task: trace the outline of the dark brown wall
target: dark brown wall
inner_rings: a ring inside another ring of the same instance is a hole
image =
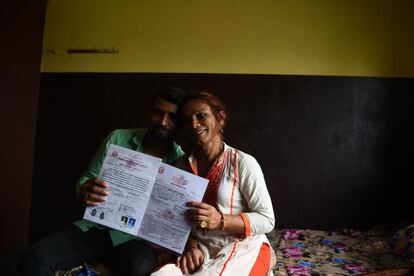
[[[413,112],[404,108],[413,97],[407,93],[414,88],[414,80],[370,78],[326,77],[189,74],[42,74],[34,173],[31,236],[33,240],[50,232],[68,225],[82,216],[82,209],[77,205],[74,195],[74,184],[87,165],[102,139],[113,129],[145,126],[151,95],[163,84],[170,84],[187,88],[198,88],[214,91],[227,105],[230,118],[225,135],[228,143],[256,157],[263,169],[276,211],[277,227],[329,228],[342,226],[347,227],[366,228],[378,223],[391,222],[404,213],[411,216],[408,192],[410,188],[405,182],[408,176],[400,173],[405,169],[394,164],[395,159],[405,166],[410,162],[404,152],[414,151],[407,138],[401,140],[413,126],[400,122]]]
[[[0,55],[0,118],[1,128],[0,143],[1,147],[0,164],[1,185],[0,216],[1,220],[0,245],[0,256],[12,255],[21,250],[27,245],[28,240],[33,153],[40,72],[41,51],[45,6],[45,1],[39,0],[35,1],[3,1],[0,8],[1,32]]]

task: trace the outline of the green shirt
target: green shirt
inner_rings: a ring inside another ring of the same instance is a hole
[[[110,145],[113,144],[140,152],[143,152],[143,139],[148,130],[144,129],[118,129],[109,134],[100,147],[93,159],[88,169],[82,175],[76,186],[76,191],[78,195],[82,185],[89,179],[94,179],[98,177],[103,162],[105,158]],[[109,231],[113,245],[115,246],[136,238],[136,237],[114,229],[109,229]],[[184,154],[179,145],[173,142],[170,152],[161,160],[165,163],[172,164],[177,159]],[[83,219],[73,223],[83,231],[87,231],[94,227],[102,229],[106,227]]]

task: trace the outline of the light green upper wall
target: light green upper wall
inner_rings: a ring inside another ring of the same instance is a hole
[[[50,50],[43,53],[42,72],[164,72],[277,74],[414,77],[414,1],[391,0],[202,0],[48,0],[43,48]],[[67,54],[66,50],[72,48],[111,48],[119,49],[119,54]]]

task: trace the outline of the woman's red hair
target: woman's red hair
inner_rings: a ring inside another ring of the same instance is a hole
[[[210,109],[212,110],[213,114],[218,121],[222,121],[222,132],[226,125],[227,119],[226,107],[225,106],[216,96],[209,92],[202,91],[198,91],[190,94],[185,97],[183,103],[183,107],[190,101],[197,100],[202,101],[209,105]]]

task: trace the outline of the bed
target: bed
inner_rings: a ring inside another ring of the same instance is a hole
[[[267,235],[277,257],[277,264],[273,271],[276,276],[280,275],[301,276],[332,275],[375,275],[380,276],[414,275],[414,262],[409,260],[414,260],[413,255],[407,256],[407,249],[410,245],[414,254],[414,225],[403,228],[397,232],[384,225],[375,227],[368,231],[363,232],[349,229],[338,229],[330,231],[325,231],[305,229],[276,229]],[[57,272],[55,276],[84,275],[92,275],[94,271],[101,276],[115,276],[108,267],[99,262],[94,262],[70,270]]]
[[[274,275],[305,275],[359,275],[363,274],[370,275],[414,275],[414,271],[410,270],[414,264],[401,254],[397,255],[391,248],[392,238],[396,233],[386,226],[377,226],[370,230],[362,232],[348,229],[338,229],[331,231],[327,231],[292,229],[276,229],[267,235],[276,253],[277,259],[277,264],[274,270]],[[397,245],[395,239],[393,245]]]

